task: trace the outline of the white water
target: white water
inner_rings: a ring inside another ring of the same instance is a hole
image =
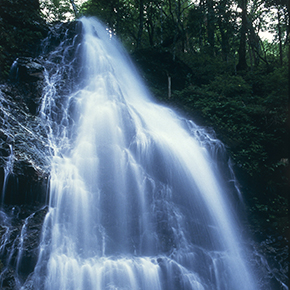
[[[10,154],[7,158],[7,160],[4,169],[4,176],[2,192],[2,204],[4,204],[5,197],[8,183],[8,179],[11,174],[13,174],[14,161],[14,157],[13,148],[11,144],[9,144]]]
[[[47,122],[53,156],[50,186],[50,210],[45,219],[39,257],[33,280],[35,289],[68,290],[115,289],[168,290],[197,289],[244,290],[257,289],[243,257],[242,240],[224,188],[216,162],[211,156],[211,148],[220,143],[209,136],[193,123],[178,116],[171,110],[153,102],[120,46],[95,19],[82,19],[83,39],[79,44],[77,38],[68,46],[64,41],[48,60],[47,83],[41,113]],[[61,58],[57,65],[51,65],[52,58]],[[68,53],[72,48],[76,49],[75,57]],[[68,87],[59,93],[58,88]]]
[[[4,203],[7,188],[8,184],[8,180],[10,175],[13,174],[14,160],[14,155],[13,148],[12,144],[8,144],[10,153],[8,157],[5,158],[6,160],[4,168],[4,176],[2,190],[1,205],[5,204]],[[5,99],[0,90],[0,106],[2,107],[3,117],[1,127],[4,128],[6,127],[6,121],[8,124],[7,119],[9,118],[9,111],[4,109],[3,103],[5,102]],[[6,131],[9,135],[13,136],[14,135],[10,133],[9,126],[10,125],[8,125]],[[6,140],[7,144],[10,140]]]

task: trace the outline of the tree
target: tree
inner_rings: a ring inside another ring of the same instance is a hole
[[[143,33],[144,21],[144,7],[143,0],[139,0],[139,25],[137,39],[137,50],[140,47],[142,34]]]
[[[68,0],[40,0],[40,7],[42,15],[42,16],[46,21],[51,22],[62,21],[66,21],[74,19],[74,15],[76,15],[74,9],[76,9],[76,7],[74,1]]]
[[[70,2],[72,6],[76,19],[78,15],[78,10],[74,0],[70,0]]]
[[[247,5],[248,1],[246,0],[240,0],[239,3],[240,8],[242,9],[241,16],[242,20],[242,24],[240,30],[240,41],[238,53],[239,55],[239,60],[237,66],[237,70],[246,70],[248,66],[247,64],[246,57],[246,34],[248,30],[247,21]]]
[[[207,30],[208,42],[210,47],[209,51],[210,55],[214,55],[215,37],[215,18],[214,1],[212,0],[206,0],[207,12]]]
[[[228,61],[228,57],[231,49],[230,44],[230,38],[234,35],[235,31],[235,28],[233,24],[235,23],[234,18],[235,20],[236,16],[231,9],[231,1],[227,0],[222,0],[220,1],[219,1],[216,8],[217,12],[217,22],[219,30],[220,38],[220,42],[223,60]]]

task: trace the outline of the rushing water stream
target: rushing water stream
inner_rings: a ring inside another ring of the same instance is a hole
[[[193,289],[246,290],[257,289],[246,260],[243,256],[242,237],[225,188],[213,153],[221,144],[193,123],[177,115],[171,110],[155,103],[144,87],[130,61],[117,42],[96,19],[83,18],[80,25],[82,30],[69,45],[65,41],[47,58],[46,85],[40,113],[46,122],[52,154],[49,211],[45,219],[38,261],[31,281],[35,289],[60,290],[103,290],[107,289],[130,290],[182,290]]]

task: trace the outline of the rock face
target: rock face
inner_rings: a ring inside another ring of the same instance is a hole
[[[43,73],[44,68],[38,60],[26,57],[16,59],[11,70],[11,82],[0,85],[0,193],[0,289],[19,289],[19,286],[33,270],[37,261],[38,249],[43,221],[47,211],[47,206],[45,206],[49,172],[49,147],[43,121],[38,115],[38,109],[41,99],[44,78]]]
[[[14,80],[15,81],[34,82],[39,80],[43,80],[43,75],[44,67],[39,63],[37,59],[34,59],[30,57],[19,57],[21,58],[17,58],[15,62],[14,62],[10,71],[10,79]]]
[[[7,214],[0,210],[1,223],[0,230],[0,236],[1,246],[0,251],[2,264],[0,276],[1,280],[1,289],[19,289],[19,285],[23,283],[31,272],[33,271],[37,261],[38,255],[40,238],[43,221],[48,209],[47,206],[40,209],[34,206],[24,206],[13,207],[11,206],[6,206],[3,208]]]
[[[4,47],[0,45],[0,50],[8,49],[3,63],[0,51],[0,65],[3,73],[6,64],[10,63],[9,81],[0,78],[0,209],[0,289],[27,289],[34,289],[29,278],[35,267],[37,260],[42,225],[48,209],[47,205],[47,197],[50,168],[51,149],[48,143],[46,122],[38,115],[45,83],[45,70],[44,65],[50,51],[60,44],[65,35],[67,42],[71,44],[74,38],[79,27],[76,23],[57,24],[43,29],[39,23],[34,19],[34,24],[48,35],[41,48],[32,50],[16,48],[15,54],[9,47],[10,41]],[[37,9],[37,1],[3,0],[4,11],[0,11],[0,28],[13,26],[17,32],[22,31],[17,25],[30,27],[32,34],[36,31],[31,22],[22,24],[14,22],[10,17],[14,17],[12,6],[25,1],[24,9]],[[36,42],[40,43],[43,34],[40,34],[38,40],[27,39],[29,46]],[[41,57],[32,56],[41,50]],[[50,65],[54,67],[54,60],[50,60]],[[76,49],[72,44],[71,49]],[[60,56],[64,52],[60,51]]]
[[[0,242],[0,289],[19,289],[19,285],[23,283],[34,267],[37,260],[39,242],[43,220],[47,211],[45,205],[49,171],[48,148],[45,130],[37,112],[41,97],[43,86],[43,67],[39,61],[32,57],[39,55],[41,41],[47,34],[49,30],[44,20],[40,18],[39,0],[0,0],[0,7],[0,125]],[[7,82],[12,65],[10,76],[11,81]]]
[[[1,0],[0,3],[0,58],[0,78],[7,78],[11,66],[14,60],[19,56],[36,56],[39,52],[39,44],[41,39],[47,35],[48,28],[45,24],[45,22],[40,16],[39,0]]]
[[[21,289],[32,289],[29,278],[35,267],[37,260],[42,225],[48,209],[47,205],[47,197],[50,168],[51,149],[48,143],[46,123],[39,115],[39,110],[42,99],[43,89],[45,85],[45,69],[46,55],[61,43],[64,34],[68,37],[67,41],[72,42],[78,28],[75,22],[66,24],[58,24],[53,27],[49,27],[48,37],[41,49],[42,53],[41,57],[21,56],[15,58],[10,70],[9,81],[0,81],[0,206],[0,289]],[[67,35],[67,28],[71,29],[69,35]],[[52,60],[51,65],[55,65]]]
[[[13,84],[6,84],[0,85],[0,121],[2,125],[0,129],[0,165],[1,169],[0,174],[0,188],[2,188],[2,202],[13,204],[32,203],[38,202],[43,203],[44,199],[38,191],[43,191],[42,187],[45,185],[49,170],[48,166],[49,160],[47,159],[49,147],[47,143],[45,129],[42,125],[42,120],[36,115],[38,106],[41,98],[42,82],[41,78],[31,82],[20,82]],[[22,74],[28,77],[31,70],[23,70]],[[31,67],[27,61],[25,66]],[[26,193],[22,194],[25,188]],[[16,183],[18,188],[14,188]],[[40,65],[38,63],[38,71]],[[35,65],[31,60],[32,65]]]

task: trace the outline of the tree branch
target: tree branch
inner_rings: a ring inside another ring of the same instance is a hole
[[[74,2],[74,0],[70,0],[70,4],[71,3],[76,19],[78,16],[78,11],[76,6]]]

